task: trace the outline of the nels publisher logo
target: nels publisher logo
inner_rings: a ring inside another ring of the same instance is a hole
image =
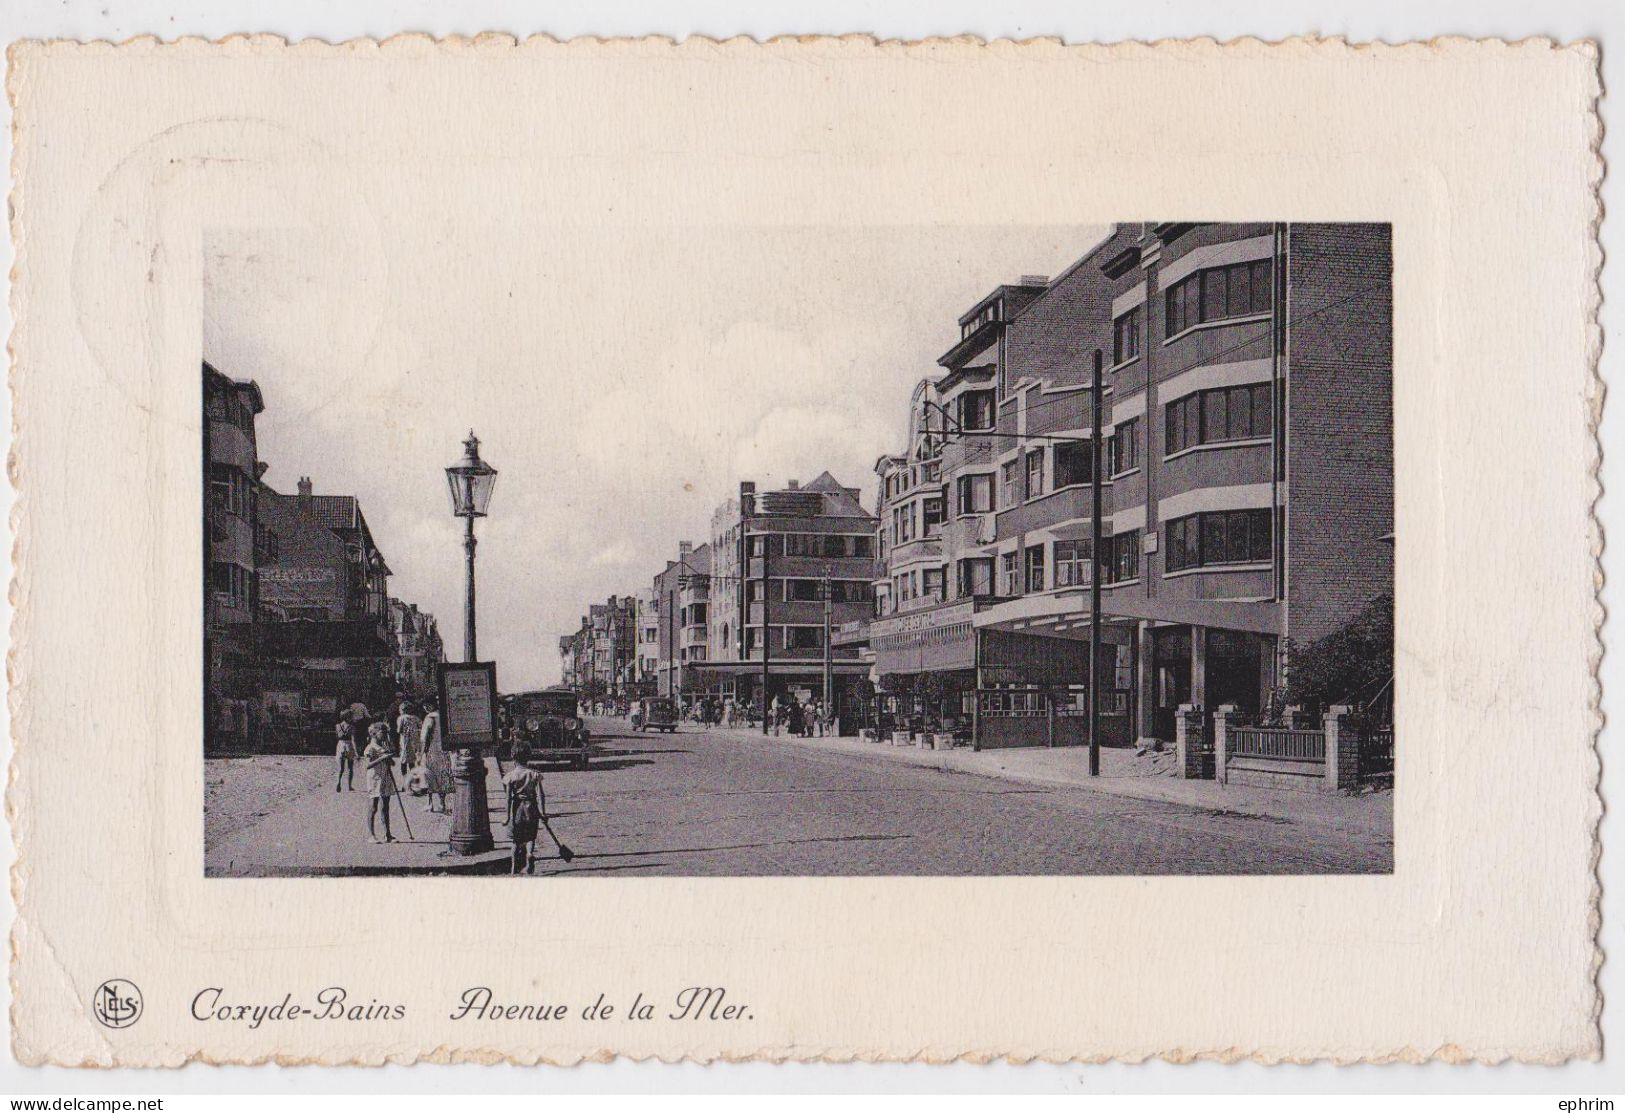
[[[142,996],[138,988],[131,982],[121,979],[111,979],[102,983],[94,993],[93,1010],[98,1020],[104,1025],[111,1028],[125,1028],[135,1023],[141,1015],[143,1006]]]

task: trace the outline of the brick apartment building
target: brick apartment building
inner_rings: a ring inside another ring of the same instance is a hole
[[[656,670],[659,694],[684,699],[704,690],[702,668],[709,658],[708,628],[710,600],[711,546],[707,543],[696,547],[690,542],[681,542],[677,560],[667,562],[666,568],[655,576],[652,589],[660,612]]]
[[[396,687],[402,694],[419,699],[435,695],[437,682],[436,667],[445,660],[443,643],[435,617],[412,604],[390,597],[389,606],[392,641],[394,652],[393,672]]]
[[[206,362],[202,364],[204,462],[204,525],[205,549],[204,636],[207,685],[204,745],[210,751],[249,748],[255,721],[252,709],[255,693],[248,671],[254,666],[253,626],[258,607],[257,494],[260,474],[255,419],[265,409],[260,389],[253,380],[233,381]]]
[[[611,595],[604,603],[592,604],[575,632],[560,639],[562,682],[588,698],[612,697],[629,698],[639,694],[639,605],[636,597]]]
[[[383,708],[398,690],[421,690],[441,652],[433,617],[388,595],[389,570],[355,496],[315,494],[309,478],[299,480],[297,494],[281,494],[263,480],[269,466],[258,458],[256,420],[266,407],[257,383],[233,380],[206,362],[202,363],[205,557],[204,582],[206,711],[205,752],[328,748],[338,703],[358,698]]]
[[[907,450],[877,462],[884,571],[868,636],[877,675],[895,713],[973,732],[980,746],[1068,744],[1084,734],[1091,576],[1101,575],[1104,652],[1099,678],[1108,741],[1172,740],[1177,707],[1233,704],[1252,714],[1288,680],[1295,650],[1333,633],[1393,588],[1391,233],[1387,225],[1261,224],[1122,224],[1061,276],[998,287],[959,319],[959,339],[940,361],[945,373],[915,390]],[[1104,352],[1102,548],[1092,553],[1091,364],[1095,350]]]
[[[659,664],[660,611],[657,597],[652,587],[649,591],[641,592],[636,596],[637,629],[636,668],[636,687],[639,695],[651,695],[656,692]]]
[[[826,614],[824,591],[829,591],[828,623],[831,630],[872,613],[876,518],[863,508],[858,489],[844,487],[826,471],[805,486],[792,482],[787,489],[757,493],[754,483],[740,483],[740,498],[728,500],[712,515],[706,632],[707,658],[697,669],[707,694],[749,705],[763,705],[764,629],[768,672],[766,699],[789,694],[821,694],[824,674]],[[853,647],[835,645],[831,638],[830,657],[837,708],[848,707],[870,668]]]

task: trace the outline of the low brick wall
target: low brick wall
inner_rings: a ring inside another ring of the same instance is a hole
[[[1216,778],[1222,783],[1302,791],[1327,792],[1351,792],[1358,787],[1359,738],[1349,725],[1349,707],[1339,705],[1328,709],[1319,730],[1241,728],[1236,707],[1227,705],[1214,715],[1214,746]]]

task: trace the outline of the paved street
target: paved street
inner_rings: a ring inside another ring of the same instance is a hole
[[[818,745],[686,726],[678,734],[635,735],[620,720],[590,719],[600,751],[588,771],[547,771],[546,788],[556,831],[578,854],[569,866],[552,857],[537,864],[540,874],[595,876],[1171,874],[1386,872],[1392,868],[1392,841],[1310,824],[1069,787],[1038,785],[820,750]],[[210,850],[210,873],[303,872],[324,862],[276,862],[277,847],[297,848],[301,857],[325,853],[311,831],[336,824],[342,831],[343,853],[365,857],[343,873],[434,868],[447,826],[422,815],[420,801],[410,801],[418,842],[401,846],[374,847],[363,835],[364,815],[359,798],[333,792],[311,791]],[[493,827],[500,843],[504,836],[493,790]]]
[[[890,763],[728,732],[636,735],[614,721],[594,720],[614,756],[587,773],[564,773],[547,778],[557,830],[579,855],[570,866],[548,861],[548,872],[698,875],[829,875],[1309,873],[1386,871],[1391,868],[1391,843],[1373,845],[1343,834],[1270,819],[1225,814],[1081,789],[1053,788]]]

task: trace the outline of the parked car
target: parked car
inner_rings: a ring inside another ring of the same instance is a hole
[[[633,711],[632,722],[633,729],[641,731],[659,730],[671,733],[677,729],[678,717],[675,702],[667,697],[641,699]]]
[[[509,742],[514,752],[525,751],[530,762],[567,762],[577,769],[587,768],[590,756],[590,735],[580,716],[576,694],[568,688],[551,688],[543,690],[519,693],[506,697]]]

